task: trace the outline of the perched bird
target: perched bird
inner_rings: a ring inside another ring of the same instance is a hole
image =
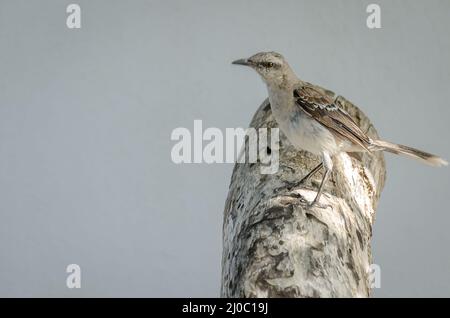
[[[367,136],[354,121],[349,114],[337,105],[334,99],[324,93],[322,89],[312,84],[303,81],[298,78],[282,55],[275,52],[262,52],[254,55],[249,58],[236,60],[231,64],[243,65],[251,67],[261,76],[267,87],[272,113],[281,130],[296,148],[305,150],[322,157],[322,162],[304,177],[299,183],[303,183],[323,167],[325,171],[315,199],[308,205],[312,206],[318,203],[325,183],[329,177],[333,167],[332,157],[342,152],[362,152],[385,151],[410,157],[416,159],[433,166],[441,166],[449,164],[445,160],[435,155],[410,147],[381,140],[374,140]]]

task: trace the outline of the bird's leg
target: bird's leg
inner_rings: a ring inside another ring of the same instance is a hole
[[[314,168],[305,176],[299,181],[297,182],[289,182],[286,188],[289,190],[291,190],[295,188],[300,186],[300,185],[304,184],[316,173],[323,167],[323,161]]]
[[[316,173],[323,167],[323,162],[322,162],[319,164],[314,168],[305,176],[299,181],[299,184],[303,184],[305,183]]]
[[[312,202],[308,205],[309,208],[315,206],[315,205],[322,208],[325,208],[325,206],[321,206],[319,203],[320,198],[325,184],[328,179],[333,167],[333,163],[330,155],[326,152],[324,152],[323,155],[323,164],[325,168],[325,171],[316,196]]]
[[[317,193],[315,198],[314,199],[309,205],[309,207],[312,207],[316,205],[321,207],[325,207],[319,204],[319,202],[323,189],[323,187],[325,183],[328,179],[331,172],[332,171],[326,168],[326,170],[323,177],[321,182]]]

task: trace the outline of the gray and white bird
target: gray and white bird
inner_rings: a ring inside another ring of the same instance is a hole
[[[445,160],[435,155],[410,147],[381,140],[373,140],[364,133],[347,112],[340,108],[334,99],[324,93],[322,89],[312,84],[303,81],[298,78],[281,54],[274,52],[262,52],[254,55],[249,58],[236,60],[232,63],[252,67],[261,77],[267,86],[269,99],[273,115],[279,127],[294,147],[307,151],[322,157],[322,162],[304,177],[299,183],[303,183],[323,167],[325,171],[315,199],[309,204],[312,206],[318,203],[325,183],[329,177],[333,167],[332,157],[342,152],[362,152],[385,151],[410,157],[416,159],[433,166],[441,166],[449,164]]]

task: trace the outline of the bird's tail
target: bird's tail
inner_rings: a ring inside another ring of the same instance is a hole
[[[374,144],[373,150],[382,150],[390,152],[399,155],[403,155],[420,161],[424,163],[429,165],[438,167],[440,166],[444,166],[448,165],[448,162],[438,156],[410,147],[381,140],[373,140],[373,146]]]

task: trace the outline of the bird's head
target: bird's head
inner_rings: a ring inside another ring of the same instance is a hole
[[[260,52],[248,58],[236,60],[232,64],[249,66],[255,70],[262,78],[264,82],[268,85],[275,85],[279,86],[286,82],[288,82],[291,76],[295,76],[289,65],[281,54],[274,52]]]

